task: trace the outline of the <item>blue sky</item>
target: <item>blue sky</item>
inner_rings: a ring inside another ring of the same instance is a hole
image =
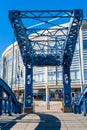
[[[6,48],[11,44],[12,44],[13,40],[13,31],[8,18],[8,10],[35,10],[54,10],[52,9],[57,10],[78,9],[83,9],[84,15],[84,19],[87,19],[87,0],[1,0],[0,3],[0,58],[1,56],[1,55]]]

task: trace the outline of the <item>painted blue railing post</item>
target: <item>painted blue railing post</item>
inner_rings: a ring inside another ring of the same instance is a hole
[[[17,114],[18,112],[18,105],[16,105],[18,104],[14,105],[14,113]]]
[[[8,96],[8,114],[11,115],[12,111],[11,98],[11,96]]]
[[[0,78],[0,116],[2,114],[2,110],[3,108],[3,112],[6,113],[6,112],[10,114],[12,113],[12,108],[13,110],[12,104],[13,102],[14,107],[14,111],[16,115],[17,113],[18,105],[17,104],[17,100],[14,94],[11,89],[7,84],[8,83],[3,82],[5,81]],[[4,95],[3,92],[5,92],[6,97],[2,96]]]
[[[6,113],[6,100],[4,100],[4,113]]]
[[[83,115],[86,116],[86,100],[84,95],[83,102]]]

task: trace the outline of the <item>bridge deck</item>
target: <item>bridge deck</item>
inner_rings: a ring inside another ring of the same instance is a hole
[[[7,130],[11,129],[9,130],[18,130],[16,129],[21,130],[50,130],[48,129],[53,130],[80,130],[84,129],[82,130],[87,130],[87,116],[85,117],[81,115],[75,115],[72,113],[32,113],[34,114],[20,115],[16,115],[18,116],[13,115],[12,117],[1,116],[0,118],[0,122],[1,129]],[[4,122],[4,125],[1,124],[3,124]]]

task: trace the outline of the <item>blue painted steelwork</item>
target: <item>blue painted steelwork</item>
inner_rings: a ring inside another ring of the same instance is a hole
[[[64,107],[70,107],[71,105],[71,92],[70,71],[70,67],[71,65],[74,52],[77,38],[78,36],[79,30],[83,17],[83,12],[81,9],[79,9],[75,10],[40,10],[34,11],[36,10],[28,11],[21,11],[15,10],[9,11],[9,18],[15,33],[18,43],[23,61],[24,64],[27,69],[26,77],[25,81],[27,82],[28,72],[30,80],[32,80],[32,69],[31,70],[29,69],[28,71],[28,65],[32,64],[32,67],[35,66],[63,66],[63,76],[64,96]],[[32,106],[32,82],[28,85],[29,84],[26,84],[25,89],[25,107]],[[27,101],[27,95],[29,94],[30,100],[31,100],[28,105]],[[28,20],[30,20],[26,23],[24,22]],[[35,26],[33,21],[33,20],[35,21]],[[68,24],[62,24],[65,23],[68,22]],[[28,87],[29,86],[30,92],[29,92]],[[29,72],[30,70],[30,74]]]
[[[70,66],[69,66],[65,64],[64,64],[62,72],[63,72],[63,82],[64,88],[62,89],[64,89],[63,93],[64,92],[63,96],[65,97],[63,98],[64,100],[64,107],[70,107],[71,105],[71,86],[70,73]]]
[[[6,113],[7,110],[8,112],[8,114],[11,115],[13,108],[12,110],[12,103],[14,106],[14,112],[13,110],[14,113],[18,113],[18,109],[20,109],[18,106],[19,103],[18,102],[14,94],[8,85],[0,78],[0,114],[1,116],[2,112]],[[5,97],[4,98],[4,93],[3,95],[4,91],[7,96]]]
[[[32,64],[28,64],[26,67],[26,76],[25,87],[26,85],[25,90],[25,98],[24,102],[25,100],[24,105],[26,107],[31,107],[33,102],[33,98],[32,85],[32,79],[33,75],[32,68]]]
[[[84,87],[82,92],[79,98],[77,103],[75,104],[74,105],[74,113],[79,113],[83,112],[85,117],[86,113],[87,113],[87,86],[85,87]],[[82,110],[81,111],[81,109],[82,109]]]
[[[77,39],[78,33],[79,33],[79,29],[81,24],[82,17],[81,14],[82,16],[81,12],[80,12],[77,10],[75,10],[74,15],[74,19],[71,19],[71,23],[72,23],[70,26],[67,38],[66,39],[66,45],[64,50],[63,61],[63,72],[62,70],[63,74],[63,78],[64,92],[64,107],[70,107],[71,105],[71,85],[70,72],[70,68],[72,61],[74,52]]]
[[[84,97],[87,93],[87,86],[85,87],[84,87],[79,99],[78,104],[79,105],[81,105],[82,101]]]

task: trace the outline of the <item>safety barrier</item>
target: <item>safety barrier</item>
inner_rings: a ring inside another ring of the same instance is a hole
[[[8,113],[10,115],[13,113],[18,114],[16,113],[21,113],[22,111],[22,104],[18,102],[14,94],[11,89],[7,84],[8,83],[4,83],[6,82],[0,78],[0,115],[2,115],[4,113]]]
[[[83,92],[81,94],[79,99],[77,103],[74,104],[73,111],[75,114],[80,113],[78,114],[83,113],[84,116],[86,116],[87,110],[87,86],[83,88]]]

